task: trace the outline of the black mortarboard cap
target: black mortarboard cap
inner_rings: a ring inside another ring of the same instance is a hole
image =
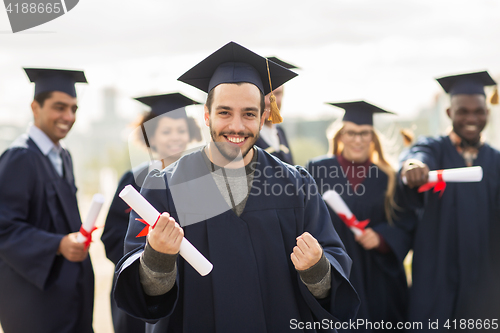
[[[267,57],[267,59],[288,69],[300,69],[300,68],[292,64],[286,62],[276,57],[272,56],[271,57]]]
[[[382,113],[395,114],[385,110],[364,101],[352,101],[354,102],[330,103],[326,103],[346,110],[342,121],[349,121],[359,125],[373,125],[373,113]]]
[[[209,92],[216,86],[223,83],[234,83],[247,82],[256,85],[263,94],[266,95],[271,92],[268,74],[266,58],[259,55],[234,42],[230,42],[219,49],[182,75],[178,80],[193,86],[207,93]],[[280,86],[297,75],[297,74],[269,60],[269,68],[272,87],[274,89]]]
[[[437,80],[444,90],[452,96],[459,94],[480,94],[485,95],[484,86],[496,85],[496,82],[492,78],[486,70],[481,72],[469,73],[450,76],[439,78]]]
[[[156,116],[158,116],[171,111],[178,110],[180,112],[172,112],[168,115],[174,118],[183,118],[187,117],[185,109],[186,106],[200,104],[202,104],[185,96],[179,93],[171,93],[167,94],[157,95],[141,97],[133,98],[142,103],[151,107],[151,113]]]
[[[60,91],[66,93],[72,97],[76,97],[75,83],[87,83],[85,75],[83,71],[75,70],[50,69],[34,68],[24,68],[25,71],[30,81],[31,82],[35,83],[35,96],[43,92]]]

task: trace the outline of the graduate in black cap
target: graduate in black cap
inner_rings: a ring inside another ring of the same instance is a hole
[[[266,120],[259,137],[255,144],[257,146],[265,150],[274,156],[285,162],[293,165],[294,163],[292,154],[284,129],[278,124],[273,124],[271,120]],[[276,105],[281,111],[281,105],[284,92],[284,84],[274,89],[272,92],[276,99]],[[276,57],[268,57],[267,59],[287,69],[299,69],[299,68]],[[270,97],[271,93],[265,96],[265,109],[270,110],[271,106]]]
[[[74,124],[77,108],[75,83],[87,83],[83,71],[25,68],[30,81],[35,83],[35,96],[31,105],[35,123],[29,127],[27,132],[16,139],[0,158],[0,322],[4,333],[19,332],[93,332],[92,325],[94,290],[94,275],[87,247],[82,243],[78,243],[76,237],[82,224],[77,204],[76,191],[71,156],[60,144]]]
[[[121,178],[107,216],[103,233],[101,239],[104,244],[107,256],[116,266],[124,254],[124,241],[127,229],[131,210],[128,206],[118,195],[126,185],[132,185],[136,190],[140,191],[142,183],[153,167],[160,169],[176,161],[186,150],[189,143],[201,140],[201,132],[194,118],[188,117],[185,108],[190,105],[195,105],[199,103],[179,93],[166,94],[134,98],[138,101],[150,107],[150,111],[143,115],[137,127],[138,142],[148,149],[152,160],[146,161],[132,170],[126,172]],[[115,333],[139,333],[145,331],[145,323],[141,320],[131,317],[117,307],[111,294],[111,307]]]
[[[413,251],[413,283],[410,296],[409,321],[439,322],[439,330],[444,331],[446,322],[453,329],[474,331],[480,328],[473,325],[460,327],[460,320],[498,319],[500,315],[498,304],[498,237],[499,231],[500,153],[485,142],[481,134],[487,123],[489,112],[484,87],[497,84],[486,71],[444,77],[437,80],[450,96],[450,105],[446,112],[454,127],[448,135],[431,138],[422,138],[411,148],[402,165],[401,176],[406,177],[408,185],[400,184],[407,198],[414,206],[422,211],[422,216],[414,230]],[[449,183],[443,192],[426,191],[420,194],[417,189],[428,181],[428,171],[479,165],[484,169],[482,182],[466,183]],[[492,274],[497,274],[494,282],[488,281]],[[424,324],[424,331],[431,330]],[[455,318],[457,326],[453,327]]]
[[[126,254],[117,270],[117,281],[114,295],[118,305],[130,314],[151,323],[151,332],[282,332],[308,325],[310,332],[321,331],[318,322],[324,321],[323,331],[334,332],[334,322],[348,320],[355,315],[360,301],[348,280],[351,262],[331,223],[326,206],[318,194],[314,181],[303,168],[290,166],[254,145],[265,120],[264,96],[272,91],[269,80],[277,87],[297,75],[231,41],[178,79],[209,93],[205,107],[205,120],[210,129],[212,141],[197,152],[184,156],[161,172],[150,172],[143,185],[142,194],[162,215],[147,237],[135,237],[145,226],[136,220],[138,214],[132,213],[125,243]],[[211,273],[203,277],[178,255],[183,235],[214,265]],[[273,118],[276,122],[280,117],[274,104]]]
[[[345,114],[339,127],[330,138],[330,155],[315,158],[307,164],[307,168],[317,183],[321,194],[331,190],[336,191],[359,221],[370,221],[359,234],[355,235],[347,224],[329,207],[332,222],[344,244],[348,254],[353,261],[350,280],[361,298],[361,306],[356,318],[371,322],[391,322],[396,328],[396,323],[404,321],[407,307],[407,281],[402,263],[410,247],[410,238],[408,232],[395,226],[402,219],[415,219],[415,215],[410,210],[402,214],[402,208],[395,201],[396,173],[385,159],[380,139],[373,127],[373,115],[379,113],[387,114],[391,113],[364,101],[342,103],[327,103],[345,110]],[[359,332],[371,332],[370,327],[363,327]]]

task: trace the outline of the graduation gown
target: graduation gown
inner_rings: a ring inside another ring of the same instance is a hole
[[[71,332],[86,333],[93,332],[92,324],[94,289],[94,278],[90,257],[78,263],[68,261],[61,255],[56,254],[61,240],[65,234],[78,231],[81,225],[77,202],[70,154],[65,150],[61,153],[66,177],[60,177],[47,156],[43,155],[34,142],[26,135],[21,135],[0,158],[0,322],[5,333],[30,332]]]
[[[353,173],[352,169],[343,170],[336,156],[316,158],[308,163],[307,168],[315,180],[317,184],[321,194],[329,190],[336,190],[359,221],[371,219],[366,228],[371,228],[381,235],[391,250],[389,253],[381,253],[376,250],[366,250],[356,241],[352,232],[331,208],[327,204],[331,217],[331,221],[345,246],[348,254],[353,261],[350,280],[360,297],[361,305],[356,319],[362,319],[372,322],[392,322],[395,328],[397,322],[405,321],[408,298],[408,289],[404,269],[402,263],[410,247],[410,235],[407,229],[398,228],[395,224],[389,225],[384,208],[385,193],[387,189],[388,176],[375,165],[371,163],[364,170],[366,177],[360,185],[354,190],[348,182],[347,173]],[[399,220],[393,220],[398,223],[403,219],[415,218],[413,212],[404,210],[404,213],[399,212]],[[355,172],[364,172],[354,168]],[[360,330],[366,332],[370,330]]]
[[[184,225],[185,236],[213,265],[213,271],[203,278],[180,257],[177,262],[178,272],[175,286],[163,296],[151,297],[144,294],[139,278],[139,257],[143,251],[145,239],[135,237],[145,225],[135,220],[136,214],[132,212],[125,245],[127,254],[120,263],[114,295],[118,305],[129,313],[156,325],[149,327],[150,332],[281,332],[290,330],[292,319],[307,322],[326,320],[348,320],[355,315],[360,302],[348,279],[351,262],[331,223],[325,204],[317,194],[315,183],[304,169],[285,164],[256,147],[257,164],[250,194],[243,212],[239,217],[227,206],[210,174],[200,151],[185,156],[161,172],[150,173],[143,186],[142,194],[160,212],[168,212]],[[326,299],[317,300],[302,282],[291,261],[290,257],[297,237],[306,231],[310,232],[323,247],[325,255],[331,264],[331,293]],[[191,195],[192,201],[174,203],[172,189],[181,186]],[[217,213],[212,207],[217,206],[214,200],[226,206],[225,211]],[[198,180],[204,178],[209,179],[201,187]],[[270,190],[274,185],[275,194],[270,194]],[[289,195],[284,193],[285,185]]]
[[[483,178],[481,182],[469,183],[448,183],[442,197],[432,191],[419,194],[416,189],[411,189],[401,183],[399,184],[414,207],[421,210],[422,215],[414,229],[413,282],[410,294],[409,320],[419,321],[438,320],[442,331],[446,320],[463,319],[500,318],[498,283],[498,265],[499,253],[498,249],[499,215],[500,203],[499,199],[500,183],[500,153],[485,143],[479,150],[473,165],[483,167]],[[411,149],[406,158],[418,159],[428,165],[430,170],[465,167],[465,161],[453,145],[448,136],[435,138],[422,138]]]
[[[280,144],[280,151],[275,151],[273,147],[272,147],[261,137],[259,137],[255,144],[257,146],[261,148],[269,153],[274,156],[278,157],[282,161],[288,163],[292,165],[294,164],[292,154],[284,130],[278,124],[276,127]]]
[[[116,266],[124,254],[124,243],[129,221],[130,207],[118,196],[125,186],[131,185],[138,191],[140,191],[140,186],[147,175],[149,163],[138,166],[138,167],[133,170],[127,171],[120,180],[112,202],[109,209],[101,239],[105,247],[106,255]],[[126,314],[125,312],[118,308],[111,292],[111,311],[115,333],[140,333],[145,331],[145,324],[142,320],[134,318]],[[113,288],[115,282],[113,280]]]

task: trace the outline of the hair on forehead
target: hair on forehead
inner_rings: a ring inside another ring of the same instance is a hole
[[[207,99],[205,104],[207,107],[210,114],[213,103],[214,97],[214,92],[216,88],[215,86],[208,94]],[[260,111],[261,117],[264,112],[265,106],[265,97],[261,91],[259,89],[260,99]],[[222,83],[225,84],[231,84],[240,86],[248,82],[238,82],[236,83]]]

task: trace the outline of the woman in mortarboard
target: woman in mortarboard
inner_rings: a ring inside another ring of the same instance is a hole
[[[401,202],[395,203],[396,179],[395,171],[385,159],[379,137],[373,127],[373,113],[386,113],[388,112],[363,101],[344,103],[330,103],[346,110],[342,123],[333,123],[337,127],[330,139],[330,156],[319,157],[309,162],[307,168],[315,180],[322,194],[330,190],[336,191],[345,202],[358,221],[365,222],[366,226],[358,225],[358,236],[351,231],[350,223],[344,216],[340,217],[329,207],[333,225],[339,234],[353,263],[350,280],[361,298],[361,304],[357,318],[373,323],[387,323],[395,328],[397,322],[405,321],[407,301],[407,283],[402,263],[409,249],[409,235],[394,224],[403,217]],[[380,327],[367,325],[356,330],[368,332]]]
[[[137,128],[138,141],[146,146],[150,154],[151,159],[158,163],[145,162],[134,169],[127,172],[122,176],[107,216],[103,233],[101,239],[105,246],[107,257],[116,265],[124,254],[124,239],[128,228],[129,216],[131,210],[127,205],[118,195],[124,187],[130,184],[139,192],[143,182],[151,168],[163,168],[179,159],[186,150],[188,144],[192,142],[201,141],[201,132],[194,118],[187,116],[185,107],[199,103],[178,93],[167,94],[135,98],[140,102],[151,107],[151,111],[145,114],[140,121]],[[145,331],[145,323],[128,315],[117,307],[112,297],[112,312],[114,329],[116,333],[139,333]]]

